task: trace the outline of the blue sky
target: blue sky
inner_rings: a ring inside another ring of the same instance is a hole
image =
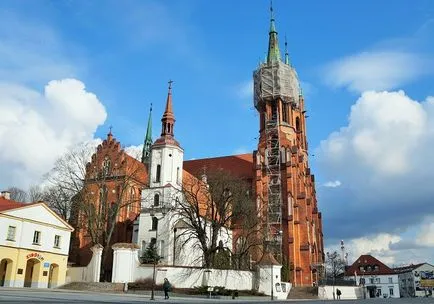
[[[28,117],[25,128],[10,120],[0,124],[0,139],[10,147],[0,154],[0,162],[11,174],[0,180],[0,186],[33,183],[62,151],[82,140],[104,138],[111,124],[116,137],[126,146],[137,146],[143,142],[150,102],[154,104],[154,140],[160,133],[160,123],[167,92],[167,80],[174,79],[173,97],[176,120],[175,133],[185,150],[185,159],[219,156],[252,151],[257,144],[258,118],[253,107],[251,88],[252,73],[267,50],[269,19],[269,1],[130,0],[126,1],[10,1],[0,2],[0,76],[0,108],[11,117]],[[325,229],[330,247],[342,238],[372,247],[374,243],[381,243],[383,247],[370,250],[388,261],[397,263],[408,258],[390,247],[401,245],[429,230],[434,214],[432,207],[424,209],[432,193],[423,183],[434,176],[426,169],[433,141],[430,130],[432,115],[428,98],[433,95],[434,3],[429,0],[372,1],[323,1],[319,0],[297,1],[274,0],[274,9],[281,48],[286,34],[291,61],[299,74],[305,94],[309,118],[307,124],[311,165],[316,176],[320,206],[324,213]],[[418,211],[409,216],[406,208],[411,208],[413,198],[384,190],[406,184],[410,175],[426,176],[415,186],[420,186]],[[355,223],[364,204],[377,215],[360,224]],[[422,238],[412,248],[422,246],[420,259],[433,258],[426,243],[421,246]],[[395,210],[394,217],[403,221],[383,220],[389,209]],[[25,151],[35,146],[45,146],[30,156]],[[354,255],[368,251],[353,243]],[[337,150],[336,142],[349,144],[345,150]],[[419,163],[407,162],[408,157],[415,155]],[[62,113],[55,103],[62,99]],[[341,203],[349,207],[343,216]],[[415,115],[407,120],[406,110]],[[403,90],[406,99],[399,96],[398,90]],[[61,82],[71,77],[77,82]],[[410,126],[401,130],[396,124]],[[393,145],[409,147],[406,151]],[[79,116],[86,111],[93,115]],[[362,137],[364,145],[357,144]],[[390,205],[381,203],[390,200]]]

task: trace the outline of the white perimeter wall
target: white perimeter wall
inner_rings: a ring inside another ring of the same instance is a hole
[[[247,271],[225,270],[212,269],[209,271],[199,268],[181,267],[171,267],[157,266],[156,271],[156,284],[163,284],[164,278],[168,278],[172,285],[178,288],[191,288],[195,286],[200,286],[204,285],[211,286],[223,286],[227,289],[250,290],[254,288],[254,276],[253,272]],[[144,265],[136,268],[135,273],[135,280],[147,278],[152,278],[153,272],[153,265]]]
[[[362,287],[350,286],[335,286],[333,289],[333,286],[320,286],[318,290],[318,295],[320,299],[331,300],[333,300],[333,290],[334,288],[336,300],[337,299],[336,292],[338,288],[341,292],[341,299],[363,299],[363,291]],[[366,298],[369,298],[368,294]]]

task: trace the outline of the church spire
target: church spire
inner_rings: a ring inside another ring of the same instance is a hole
[[[278,37],[276,29],[274,16],[273,11],[272,0],[270,3],[270,16],[271,14],[270,20],[269,41],[268,50],[267,63],[269,64],[278,61],[282,60],[281,59],[280,51],[278,43]]]
[[[152,143],[152,102],[151,104],[149,114],[147,129],[143,148],[142,157],[141,161],[145,164],[149,164],[151,147]]]
[[[286,34],[285,37],[285,64],[289,65],[290,64],[289,60],[289,56],[287,47],[287,43]]]
[[[173,81],[169,80],[168,94],[166,104],[165,111],[161,120],[162,122],[162,129],[161,136],[163,137],[170,136],[174,137],[173,126],[174,128],[175,118],[173,113],[172,102],[172,85]]]

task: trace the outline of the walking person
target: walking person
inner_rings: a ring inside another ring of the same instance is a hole
[[[169,294],[168,294],[171,289],[171,285],[167,278],[165,278],[164,281],[163,285],[163,289],[165,297],[165,299],[169,299]]]
[[[337,299],[340,300],[341,292],[338,288],[336,292],[337,296]]]

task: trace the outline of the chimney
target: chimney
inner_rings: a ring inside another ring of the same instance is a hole
[[[8,191],[2,191],[0,195],[2,197],[8,200],[10,200],[10,192]]]

